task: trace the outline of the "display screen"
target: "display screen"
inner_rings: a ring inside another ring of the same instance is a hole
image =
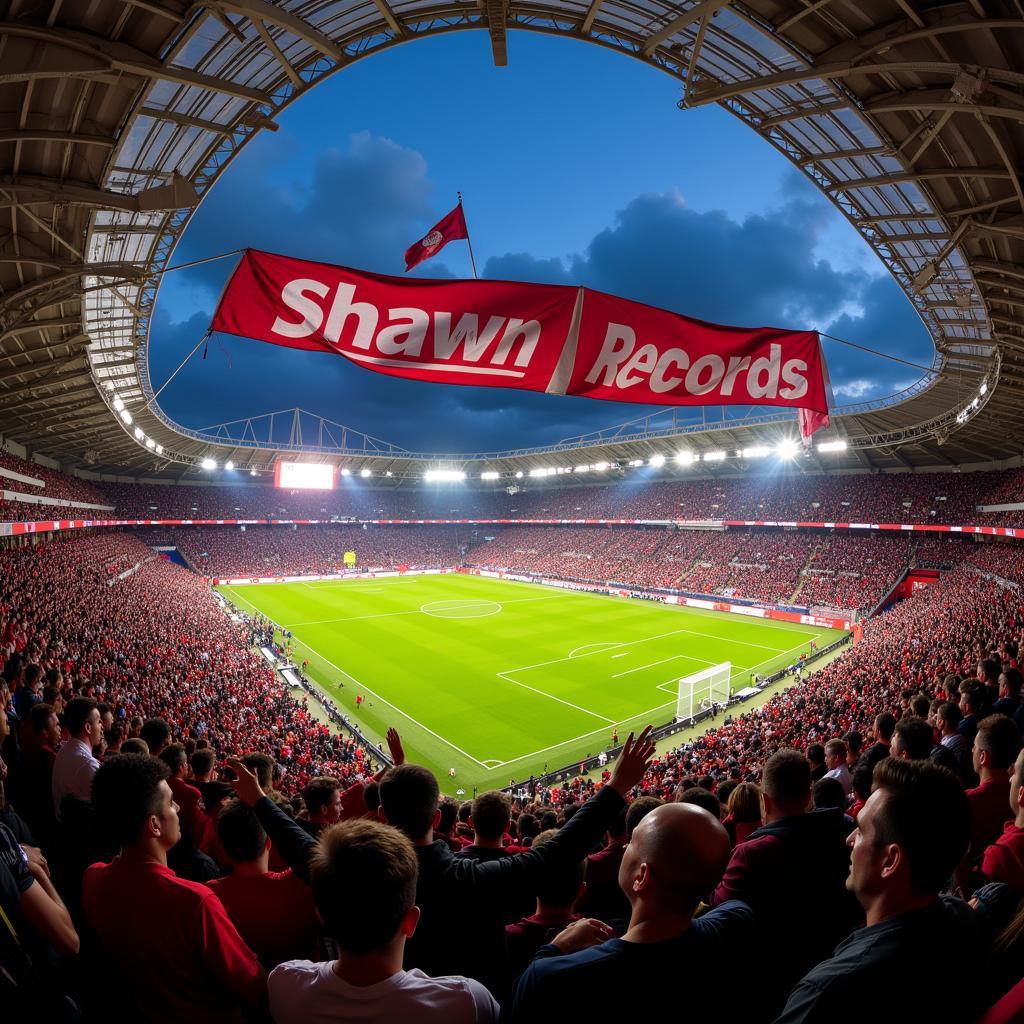
[[[275,470],[275,485],[280,488],[291,489],[334,490],[335,485],[335,468],[330,465],[278,461]]]

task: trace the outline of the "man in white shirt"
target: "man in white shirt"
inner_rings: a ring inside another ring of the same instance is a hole
[[[271,1015],[278,1024],[311,1024],[351,1021],[404,1024],[409,1021],[455,1024],[495,1024],[500,1008],[485,987],[473,979],[457,976],[431,978],[418,969],[402,970],[405,942],[415,931],[421,913],[415,903],[418,862],[413,844],[401,831],[389,825],[360,818],[333,826],[323,833],[310,866],[314,903],[327,933],[338,943],[338,960],[318,963],[302,960],[284,962],[271,973],[268,984]]]
[[[62,745],[55,759],[52,775],[53,802],[58,820],[61,815],[61,802],[65,796],[71,795],[83,801],[90,802],[92,781],[100,763],[92,754],[94,747],[99,744],[103,733],[101,715],[95,699],[83,697],[77,697],[69,701],[64,711],[64,723],[70,735],[69,740]]]
[[[824,777],[838,780],[842,785],[845,796],[848,800],[852,789],[852,777],[847,764],[848,752],[847,744],[842,739],[831,739],[825,745],[825,763],[827,770]]]

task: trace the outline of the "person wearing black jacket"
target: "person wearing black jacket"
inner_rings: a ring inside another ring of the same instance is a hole
[[[535,893],[539,881],[581,863],[623,809],[625,796],[642,778],[654,751],[647,728],[635,739],[628,737],[608,784],[586,803],[549,842],[523,853],[485,862],[454,856],[445,841],[433,839],[433,830],[439,819],[439,789],[433,774],[423,766],[405,764],[390,769],[380,782],[381,818],[405,832],[415,845],[419,866],[416,900],[422,915],[415,937],[406,946],[404,968],[416,967],[433,976],[459,974],[483,981],[499,1001],[509,996],[510,982],[503,916]],[[255,776],[236,760],[228,761],[239,777],[233,785],[240,799],[253,808],[276,849],[297,874],[308,881],[309,861],[317,842],[264,795]]]
[[[845,840],[851,828],[841,809],[830,808],[808,811],[811,795],[811,768],[806,758],[794,749],[781,749],[768,758],[763,775],[762,789],[766,823],[733,849],[726,871],[709,901],[713,908],[738,899],[753,909],[761,952],[757,959],[759,999],[745,1019],[758,1022],[769,1020],[782,1008],[792,987],[810,968],[834,950],[836,943],[849,933],[861,917],[855,899],[845,890],[850,856]]]

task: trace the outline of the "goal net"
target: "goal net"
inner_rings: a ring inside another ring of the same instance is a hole
[[[728,704],[730,693],[731,662],[725,662],[679,679],[676,718],[677,722],[694,720],[701,712],[712,710],[712,706],[724,706]]]

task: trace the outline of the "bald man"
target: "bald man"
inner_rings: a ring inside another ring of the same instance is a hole
[[[721,991],[708,983],[728,958],[748,955],[753,937],[753,913],[740,901],[727,902],[695,920],[694,911],[720,880],[730,855],[729,835],[719,821],[703,809],[691,804],[665,804],[650,812],[636,828],[623,854],[618,884],[632,907],[628,927],[622,938],[614,938],[608,925],[589,917],[573,923],[542,949],[516,984],[510,1020],[515,1021],[615,1019],[636,1014],[638,992],[643,994],[652,1010],[679,998],[689,1014],[722,1013]]]

